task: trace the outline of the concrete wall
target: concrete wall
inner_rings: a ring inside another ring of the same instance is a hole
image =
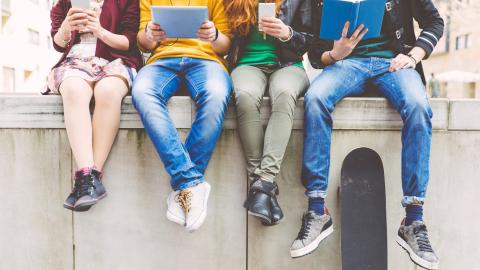
[[[341,270],[339,185],[341,163],[349,152],[358,147],[370,147],[379,153],[385,165],[387,211],[388,255],[389,270],[410,270],[417,269],[394,241],[398,225],[404,214],[400,201],[402,195],[400,175],[400,118],[385,100],[380,98],[361,98],[347,99],[338,105],[334,115],[335,129],[333,137],[331,179],[328,202],[334,221],[335,233],[324,242],[315,253],[300,259],[289,259],[289,248],[299,229],[301,216],[307,204],[300,181],[302,142],[303,104],[299,104],[295,118],[295,127],[278,181],[281,190],[280,201],[286,215],[285,221],[276,227],[264,227],[247,216],[242,206],[247,190],[244,160],[237,134],[233,108],[228,111],[225,127],[206,175],[212,187],[207,221],[199,231],[192,234],[185,232],[183,228],[166,220],[165,216],[167,195],[170,190],[168,177],[150,141],[145,133],[129,98],[124,101],[121,128],[105,170],[105,183],[110,196],[87,213],[73,213],[62,208],[62,202],[72,187],[70,181],[74,167],[63,122],[61,101],[59,97],[23,96],[0,96],[0,197],[3,202],[0,206],[0,269],[79,270],[101,269],[130,270],[178,269],[182,270],[243,269],[259,270],[270,269],[312,269]],[[480,249],[476,246],[480,239],[480,211],[478,207],[479,188],[478,183],[480,152],[480,101],[436,99],[431,102],[434,113],[434,128],[431,158],[431,181],[426,207],[426,218],[432,242],[442,260],[441,267],[448,270],[480,269]],[[181,135],[185,138],[194,115],[194,109],[188,97],[175,97],[169,105],[176,125]],[[266,100],[262,110],[264,119],[268,119],[269,107]]]

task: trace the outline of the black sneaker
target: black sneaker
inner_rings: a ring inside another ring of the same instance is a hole
[[[74,182],[74,186],[71,192],[64,202],[63,207],[67,209],[76,211],[81,212],[89,210],[91,206],[78,207],[76,208],[74,207],[76,202],[78,201],[80,191],[82,183],[82,174],[78,171],[75,175]]]
[[[91,206],[95,204],[100,200],[107,196],[106,190],[101,180],[102,173],[95,169],[92,169],[88,175],[81,176],[80,182],[78,190],[78,196],[77,194],[78,199],[74,205],[74,210],[79,209],[83,209],[87,207]]]
[[[397,239],[397,243],[404,249],[405,249],[414,263],[424,268],[434,270],[439,269],[439,259],[434,252],[431,246],[428,235],[427,229],[423,221],[414,221],[411,225],[407,226],[405,224],[405,219],[401,225],[399,229]]]
[[[309,254],[313,252],[326,237],[333,233],[333,225],[331,217],[329,214],[327,209],[325,208],[325,215],[317,215],[314,211],[309,211],[303,215],[302,221],[302,225],[297,237],[292,244],[290,249],[291,257],[294,258],[301,257]]]

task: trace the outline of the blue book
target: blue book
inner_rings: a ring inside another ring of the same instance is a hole
[[[352,34],[359,25],[364,24],[368,31],[363,38],[364,39],[379,37],[381,33],[382,23],[384,15],[386,0],[324,0],[323,5],[322,18],[321,23],[320,38],[325,39],[337,40],[340,39],[343,28],[346,22],[350,22],[348,37]]]

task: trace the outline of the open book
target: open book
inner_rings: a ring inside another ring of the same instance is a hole
[[[323,6],[320,35],[321,39],[331,39],[336,40],[340,39],[342,31],[346,21],[350,22],[348,37],[352,34],[359,25],[364,24],[368,31],[363,39],[374,38],[380,36],[385,9],[386,0],[323,0]]]

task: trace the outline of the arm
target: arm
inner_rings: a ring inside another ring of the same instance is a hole
[[[67,1],[60,1],[51,9],[51,34],[53,42],[53,46],[56,50],[60,52],[64,52],[71,39],[71,31],[79,31],[79,26],[86,24],[87,20],[86,16],[81,11],[83,10],[76,8],[69,8]]]
[[[128,38],[124,35],[115,34],[103,28],[100,23],[99,19],[99,15],[97,11],[88,10],[83,11],[87,14],[88,18],[88,22],[86,26],[95,36],[101,40],[106,44],[112,48],[123,51],[127,51],[129,48],[129,42]]]
[[[227,18],[224,8],[223,0],[214,0],[214,6],[208,8],[212,8],[212,15],[211,22],[207,22],[203,24],[198,33],[199,38],[204,41],[210,42],[214,51],[221,56],[225,56],[228,52],[230,48],[231,44],[231,32]],[[216,33],[215,28],[218,29],[218,39],[214,41]]]
[[[419,26],[422,30],[414,46],[420,48],[425,51],[425,55],[421,58],[417,58],[418,62],[424,58],[428,58],[437,44],[440,39],[443,35],[444,29],[444,22],[440,15],[438,11],[431,0],[418,0],[414,1],[411,1],[411,10],[413,14],[415,20],[418,22]],[[416,53],[414,52],[410,52],[411,54]]]
[[[164,34],[161,40],[161,35],[160,26],[151,22],[151,0],[140,0],[140,21],[137,36],[137,43],[141,51],[146,52],[151,52],[157,47],[159,42],[164,39]]]
[[[443,20],[431,0],[423,0],[419,1],[414,1],[410,2],[412,11],[414,18],[419,24],[419,27],[423,30],[415,43],[414,48],[406,55],[400,54],[392,60],[390,71],[393,72],[405,68],[415,68],[418,63],[422,60],[429,57],[443,34],[444,26]]]

